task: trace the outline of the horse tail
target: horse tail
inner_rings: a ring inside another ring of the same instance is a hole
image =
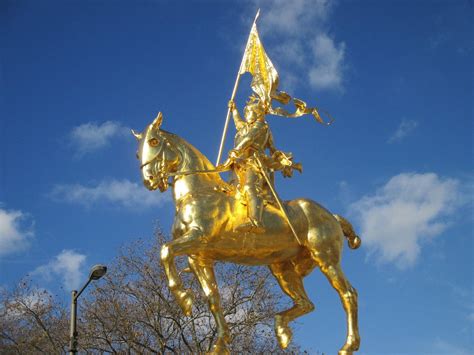
[[[339,223],[342,229],[344,236],[347,238],[348,244],[351,249],[355,249],[359,248],[361,244],[361,240],[359,236],[357,236],[351,224],[348,220],[341,216],[339,215],[335,214],[333,215]]]

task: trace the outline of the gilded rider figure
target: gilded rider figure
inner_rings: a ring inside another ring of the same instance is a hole
[[[244,114],[245,120],[242,119],[235,105],[234,101],[230,101],[229,104],[237,131],[234,142],[234,148],[229,153],[229,159],[233,164],[233,169],[238,178],[239,190],[247,206],[248,221],[236,227],[236,231],[262,233],[265,231],[262,221],[262,216],[264,205],[264,185],[265,181],[259,164],[257,160],[267,162],[268,158],[265,152],[268,148],[271,155],[278,151],[274,147],[271,131],[265,119],[265,115],[266,111],[264,105],[256,97],[251,97],[244,109]],[[266,171],[267,175],[270,171]]]

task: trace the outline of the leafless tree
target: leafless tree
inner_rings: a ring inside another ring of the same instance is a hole
[[[156,238],[150,242],[139,240],[123,248],[119,255],[109,267],[109,272],[103,279],[95,283],[91,291],[81,296],[78,325],[80,353],[204,353],[210,350],[217,335],[216,326],[208,308],[206,299],[193,275],[186,270],[186,260],[177,261],[186,285],[194,291],[195,299],[192,316],[185,317],[167,287],[166,278],[159,259],[160,246],[164,240],[162,233],[157,232]],[[277,308],[283,307],[284,297],[266,268],[219,264],[217,269],[223,309],[233,337],[231,353],[280,353],[273,331],[273,318]],[[29,282],[24,282],[13,292],[2,292],[0,302],[0,353],[59,353],[67,351],[68,319],[67,308],[46,291],[29,286]],[[301,353],[299,347],[294,345],[285,352]]]
[[[66,308],[59,302],[47,290],[32,287],[30,280],[24,279],[11,291],[3,289],[0,292],[0,353],[7,354],[50,353],[60,353],[66,351],[68,322]]]

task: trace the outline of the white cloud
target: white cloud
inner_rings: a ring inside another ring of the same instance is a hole
[[[420,252],[420,242],[424,239],[438,235],[445,230],[448,225],[447,217],[459,206],[459,181],[452,179],[442,179],[434,173],[403,173],[393,177],[381,188],[377,190],[375,194],[365,196],[350,206],[350,213],[358,219],[361,229],[360,234],[365,245],[375,254],[380,262],[394,262],[401,268],[405,268],[414,264]]]
[[[338,189],[338,198],[339,202],[346,206],[353,202],[355,199],[354,192],[352,188],[347,181],[343,180],[337,183]]]
[[[311,69],[309,73],[310,82],[312,86],[318,89],[335,88],[342,88],[343,70],[343,64],[345,52],[345,43],[342,42],[338,45],[334,43],[333,39],[329,38],[326,34],[319,34],[312,43],[312,47],[315,59],[315,65]]]
[[[16,319],[23,318],[26,313],[28,309],[36,312],[40,312],[42,308],[43,309],[49,305],[52,300],[52,296],[50,292],[43,288],[33,288],[27,294],[17,295],[12,302],[6,303],[5,311],[6,312],[2,315],[8,319]]]
[[[15,210],[5,210],[0,208],[0,257],[5,255],[22,251],[28,248],[30,244],[29,240],[35,235],[31,228],[29,230],[24,228],[21,223],[26,217],[23,212]]]
[[[396,131],[394,133],[389,139],[388,142],[391,143],[398,142],[405,138],[408,135],[413,131],[415,130],[418,125],[418,121],[410,120],[402,119],[402,120]]]
[[[51,198],[62,201],[81,204],[87,206],[103,202],[110,203],[124,207],[130,208],[158,206],[169,199],[169,193],[162,194],[156,191],[149,191],[143,186],[128,180],[104,180],[97,185],[88,187],[80,184],[64,185],[58,185],[54,187],[51,193]]]
[[[108,145],[113,137],[123,137],[127,135],[129,131],[126,127],[123,127],[120,123],[112,121],[106,121],[105,123],[99,124],[92,122],[86,123],[76,127],[74,127],[70,134],[71,139],[71,143],[77,150],[78,154],[81,155],[95,151]]]
[[[77,289],[85,280],[85,276],[81,270],[86,259],[85,255],[76,252],[72,250],[63,250],[47,264],[37,268],[30,274],[33,276],[39,275],[49,282],[57,277],[61,279],[64,287],[68,290]]]
[[[261,28],[263,33],[273,33],[276,35],[293,36],[297,37],[311,30],[307,27],[321,27],[326,23],[333,5],[335,1],[327,0],[294,0],[290,2],[286,0],[256,0],[255,2],[261,9]]]
[[[343,88],[345,62],[345,42],[337,42],[328,32],[328,23],[335,1],[331,0],[255,0],[256,5],[261,8],[261,18],[258,23],[259,28],[264,38],[262,40],[267,49],[268,55],[276,61],[283,62],[285,70],[279,73],[284,84],[287,77],[302,77],[294,72],[295,68],[306,73],[308,82],[313,88],[323,90],[339,90]]]
[[[468,355],[472,354],[472,349],[465,348],[457,344],[453,344],[439,338],[436,338],[432,343],[432,348],[430,351],[431,354],[448,355]]]

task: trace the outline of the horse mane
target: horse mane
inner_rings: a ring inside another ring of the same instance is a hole
[[[181,152],[184,159],[182,167],[183,167],[183,170],[213,170],[217,167],[198,149],[186,140],[180,136],[171,132],[165,131],[167,130],[160,129],[160,132],[165,134],[166,138],[174,142],[177,149]],[[212,180],[217,180],[221,183],[227,184],[221,177],[218,173],[214,173],[210,174],[202,174],[211,177],[212,175]]]

